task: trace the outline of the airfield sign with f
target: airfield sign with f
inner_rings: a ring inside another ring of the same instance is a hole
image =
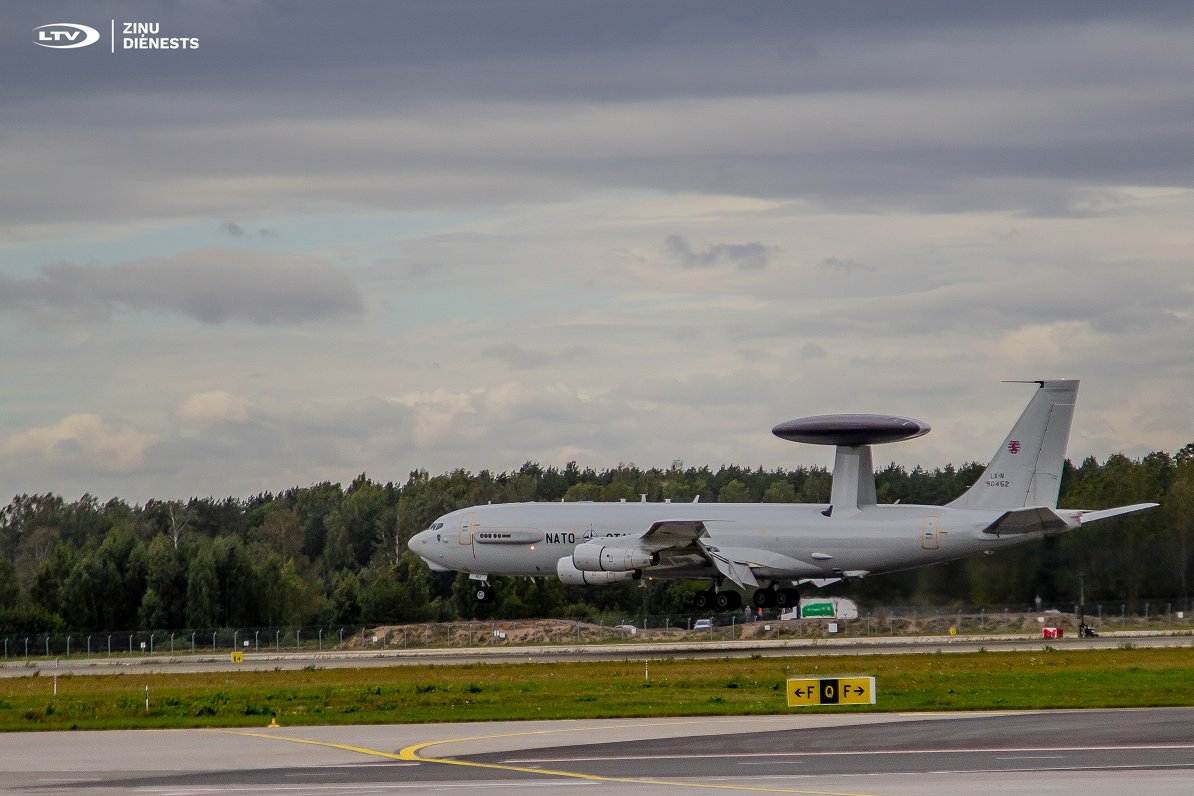
[[[826,678],[791,678],[787,680],[787,698],[789,707],[798,707],[828,705],[859,705],[876,703],[875,677],[863,676],[861,677]]]

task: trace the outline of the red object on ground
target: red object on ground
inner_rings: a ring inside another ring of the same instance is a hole
[[[1059,627],[1046,627],[1042,629],[1042,638],[1062,638],[1064,633],[1064,629]]]

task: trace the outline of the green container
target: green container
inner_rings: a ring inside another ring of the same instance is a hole
[[[800,611],[801,618],[823,617],[827,617],[831,618],[835,616],[835,606],[831,601],[822,602],[808,603],[801,606]]]

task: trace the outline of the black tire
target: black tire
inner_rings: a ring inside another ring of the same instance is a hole
[[[775,607],[776,603],[775,594],[775,590],[770,588],[765,589],[759,589],[755,591],[752,597],[752,602],[755,607],[760,608],[770,608]]]
[[[775,606],[782,608],[789,608],[797,605],[799,601],[799,592],[795,589],[779,589],[775,595]]]
[[[730,596],[736,593],[723,591],[715,594],[715,604],[719,610],[731,610],[732,597]]]
[[[713,593],[709,591],[700,591],[695,596],[693,602],[695,608],[702,611],[708,609],[713,603]]]
[[[475,592],[475,599],[477,603],[484,603],[491,600],[493,594],[491,588],[487,586],[478,586]]]

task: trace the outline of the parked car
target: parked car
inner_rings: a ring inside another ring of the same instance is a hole
[[[614,627],[615,630],[629,636],[633,636],[637,634],[637,629],[634,625],[628,624],[619,624]]]
[[[692,628],[693,630],[710,629],[713,627],[713,620],[708,618],[696,620]]]

